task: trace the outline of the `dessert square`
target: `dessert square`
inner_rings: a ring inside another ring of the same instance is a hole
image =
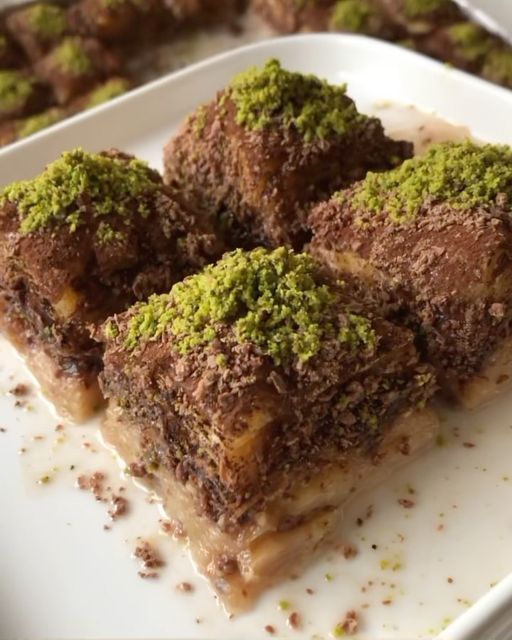
[[[252,0],[252,7],[276,29],[283,33],[290,33],[298,31],[323,31],[327,30],[360,33],[388,39],[399,38],[404,32],[390,19],[378,0],[309,0],[305,2],[298,2],[294,0]]]
[[[117,0],[113,2],[109,0],[79,0],[69,8],[68,17],[71,29],[75,33],[109,42],[124,42],[136,39],[140,36],[142,30],[149,28],[149,22],[161,16],[161,0]]]
[[[410,331],[363,312],[340,282],[326,278],[311,257],[282,247],[272,251],[260,247],[251,251],[235,250],[213,265],[175,285],[169,293],[154,297],[107,321],[101,332],[106,346],[101,384],[109,406],[103,429],[104,438],[117,449],[131,473],[145,480],[161,495],[170,517],[179,520],[188,535],[193,558],[230,611],[247,608],[258,594],[278,580],[298,573],[320,547],[334,538],[342,519],[342,509],[351,495],[392,470],[432,438],[438,421],[426,403],[436,388],[432,367],[421,363]]]
[[[101,346],[91,338],[91,331],[111,314],[125,309],[155,292],[168,291],[172,284],[216,257],[220,249],[214,236],[182,208],[162,182],[160,176],[143,162],[114,150],[96,154],[77,149],[61,156],[34,179],[11,184],[0,192],[0,328],[23,354],[45,393],[61,412],[78,421],[87,417],[102,400],[96,378],[102,366]]]
[[[412,153],[412,144],[393,140],[386,136],[379,120],[359,113],[351,99],[346,95],[345,86],[334,86],[314,76],[295,73],[283,69],[277,60],[270,60],[261,68],[251,68],[236,77],[211,103],[204,105],[188,118],[178,135],[169,142],[164,151],[165,181],[179,191],[193,207],[215,220],[224,230],[231,246],[251,247],[260,244],[270,246],[289,245],[300,248],[309,237],[307,217],[312,205],[365,175],[368,170],[381,170],[395,166]]]
[[[11,69],[12,70],[0,70],[0,123],[9,119],[27,117],[45,108],[49,103],[50,93],[47,86],[35,77],[23,71]]]
[[[91,38],[67,37],[61,43],[35,64],[35,71],[38,76],[52,86],[53,91],[56,101],[60,104],[66,104],[72,99],[86,92],[102,81],[117,72],[120,66],[119,60],[116,55],[102,46],[98,41]]]
[[[20,46],[31,61],[36,62],[58,43],[64,36],[68,29],[66,11],[62,6],[52,3],[38,2],[13,11],[7,16],[6,25],[12,37]]]
[[[512,229],[511,218],[512,152],[509,147],[488,145],[481,146],[468,142],[435,144],[424,156],[406,161],[402,166],[385,174],[370,173],[363,181],[336,195],[327,203],[319,205],[312,215],[311,224],[315,233],[309,250],[337,276],[359,282],[361,290],[374,292],[376,297],[383,295],[397,302],[397,316],[416,330],[418,343],[426,357],[435,365],[443,389],[466,406],[473,407],[486,401],[502,390],[512,374],[511,304],[512,286]]]
[[[6,145],[27,137],[36,133],[63,120],[67,115],[66,110],[58,107],[52,107],[40,113],[29,117],[6,121],[0,124],[0,146]]]

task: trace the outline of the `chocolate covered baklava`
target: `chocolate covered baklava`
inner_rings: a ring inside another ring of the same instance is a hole
[[[512,374],[512,151],[509,147],[488,145],[479,146],[471,142],[439,144],[431,148],[425,156],[406,161],[401,167],[385,174],[370,173],[363,181],[336,195],[327,203],[318,206],[311,218],[314,235],[311,252],[326,264],[335,275],[358,282],[361,288],[397,302],[394,312],[416,330],[418,344],[437,369],[444,388],[470,408],[480,404],[501,390]]]
[[[223,226],[232,245],[248,247],[260,244],[271,246],[286,244],[300,247],[308,237],[306,218],[312,204],[364,176],[368,170],[381,170],[395,166],[411,154],[412,144],[392,140],[387,137],[379,120],[359,114],[344,85],[334,86],[312,75],[304,75],[284,70],[277,60],[270,60],[261,68],[251,68],[236,77],[227,88],[219,93],[214,101],[197,109],[188,119],[179,134],[169,142],[164,152],[165,181],[179,190],[193,207],[203,211],[205,216],[212,216]]]
[[[252,6],[261,15],[276,29],[282,33],[290,33],[298,31],[323,31],[327,30],[358,33],[376,36],[386,39],[398,37],[403,34],[403,30],[398,29],[394,22],[388,18],[387,12],[382,9],[379,0],[306,0],[298,2],[297,0],[252,0]]]
[[[119,70],[119,60],[116,55],[106,49],[96,40],[90,38],[68,37],[34,65],[37,75],[52,86],[55,98],[59,104],[64,104],[90,90],[96,85]]]
[[[241,610],[271,583],[298,572],[320,546],[335,536],[347,498],[402,462],[433,437],[437,419],[425,405],[436,386],[430,366],[420,363],[411,332],[365,313],[349,297],[342,283],[324,277],[311,257],[282,247],[273,251],[259,247],[249,252],[239,249],[225,256],[221,261],[175,285],[169,294],[154,297],[111,319],[102,327],[106,348],[101,384],[109,405],[103,436],[118,449],[133,474],[146,479],[161,495],[170,515],[181,522],[188,536],[193,557],[230,610]]]
[[[12,184],[0,192],[0,326],[14,345],[25,355],[43,390],[62,412],[77,420],[86,417],[101,400],[96,378],[102,365],[102,349],[90,336],[90,330],[108,317],[155,292],[168,291],[173,283],[215,258],[220,250],[214,237],[177,203],[157,173],[140,161],[116,151],[94,154],[78,149],[64,154],[36,178]]]
[[[66,11],[63,7],[53,3],[39,2],[13,11],[8,15],[6,23],[11,35],[18,43],[33,62],[37,61],[59,42],[64,36],[67,31],[67,22]]]
[[[68,18],[72,32],[110,42],[127,42],[139,39],[142,33],[154,26],[153,22],[162,15],[162,0],[79,0],[69,8]]]
[[[20,50],[0,23],[0,69],[6,70],[7,69],[19,67],[23,65],[24,60]]]
[[[22,71],[14,70],[0,70],[0,122],[10,119],[29,116],[45,108],[49,104],[50,93],[48,87],[33,76]]]

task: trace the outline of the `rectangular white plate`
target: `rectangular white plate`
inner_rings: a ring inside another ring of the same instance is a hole
[[[512,474],[510,452],[512,445],[512,393],[483,411],[443,415],[443,442],[374,491],[360,498],[346,513],[346,542],[357,545],[359,556],[347,561],[339,551],[318,562],[305,576],[272,590],[251,614],[228,621],[219,610],[204,582],[195,575],[181,546],[158,532],[158,512],[129,481],[120,479],[114,458],[96,443],[96,423],[54,432],[58,420],[34,392],[26,408],[15,408],[9,389],[29,376],[8,345],[0,341],[0,426],[7,430],[0,433],[0,637],[5,639],[138,638],[263,638],[265,625],[273,624],[282,638],[325,638],[350,608],[361,613],[360,638],[431,638],[458,616],[445,638],[499,637],[484,634],[490,613],[503,613],[512,602],[512,586],[506,583],[493,590],[482,605],[466,610],[512,570]],[[333,82],[347,82],[362,111],[378,113],[391,130],[406,130],[428,119],[409,108],[390,107],[390,103],[415,106],[470,129],[478,139],[512,144],[512,93],[395,47],[356,36],[311,35],[265,42],[220,56],[163,79],[109,104],[0,152],[0,185],[34,175],[62,151],[80,145],[92,150],[115,146],[136,154],[160,169],[161,148],[188,112],[209,99],[240,70],[277,56],[287,68],[319,74]],[[132,513],[105,532],[102,525],[107,521],[104,506],[73,487],[77,475],[88,470],[104,471],[114,486],[126,485]],[[159,581],[142,581],[137,575],[138,566],[130,557],[137,536],[150,537],[168,561]],[[304,622],[300,632],[286,626],[287,612],[277,610],[280,599],[289,600]],[[176,593],[175,586],[184,579],[195,585],[194,594]],[[355,522],[373,504],[373,516],[358,527]],[[405,496],[415,502],[414,508],[404,509],[397,501]],[[37,479],[50,472],[51,483],[38,486]],[[495,624],[503,630],[504,618],[495,618]]]

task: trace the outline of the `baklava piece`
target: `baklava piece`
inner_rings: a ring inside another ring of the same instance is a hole
[[[162,3],[158,0],[80,0],[70,7],[68,17],[71,29],[76,33],[109,42],[123,42],[140,38],[141,32],[148,29],[151,22],[161,15]]]
[[[392,470],[432,439],[437,418],[425,404],[435,388],[431,367],[420,363],[410,331],[366,315],[348,300],[340,283],[323,278],[310,256],[284,248],[270,250],[259,248],[249,252],[239,249],[225,255],[221,261],[175,285],[170,293],[153,297],[124,314],[110,319],[103,328],[106,351],[101,383],[109,406],[103,429],[105,439],[116,448],[134,475],[144,478],[161,496],[170,516],[183,524],[196,565],[210,580],[226,607],[234,612],[247,608],[258,594],[277,581],[299,572],[317,550],[335,537],[347,498]]]
[[[224,229],[232,246],[250,247],[259,244],[274,246],[285,244],[300,247],[308,237],[307,216],[312,204],[327,197],[335,191],[363,177],[368,170],[381,170],[396,166],[412,153],[411,143],[391,140],[387,137],[379,120],[359,114],[344,85],[334,86],[314,76],[295,73],[283,69],[277,60],[270,60],[261,68],[251,68],[239,75],[211,103],[202,106],[188,118],[178,135],[169,142],[164,152],[165,180],[179,191],[193,207],[216,219]]]
[[[99,106],[124,94],[132,88],[132,84],[128,79],[121,77],[113,77],[97,86],[90,92],[78,98],[71,104],[70,108],[72,112],[77,112],[87,110]]]
[[[401,167],[385,174],[369,174],[365,180],[334,196],[330,202],[319,205],[310,219],[314,234],[310,249],[337,276],[360,283],[362,289],[396,299],[398,303],[397,315],[416,331],[419,347],[436,368],[444,390],[468,407],[475,407],[491,398],[502,390],[512,374],[512,151],[509,147],[463,143],[442,143],[432,147],[425,156],[406,161]]]
[[[57,47],[53,49],[35,65],[36,74],[52,86],[55,98],[59,104],[66,104],[72,99],[82,94],[118,71],[119,67],[119,61],[116,55],[102,46],[98,41],[89,38],[67,37]]]
[[[27,118],[12,120],[0,124],[0,147],[7,145],[30,136],[63,120],[67,115],[67,111],[57,107],[52,108]]]
[[[10,119],[23,117],[31,115],[45,108],[49,104],[50,93],[48,87],[36,78],[29,74],[22,71],[14,70],[0,70],[0,122]]]
[[[416,36],[430,33],[443,25],[448,25],[463,20],[464,16],[456,3],[451,0],[378,0],[384,11],[388,14],[388,18],[398,26],[402,28],[411,36]]]
[[[113,313],[123,310],[154,292],[168,291],[172,284],[216,257],[220,251],[213,236],[180,207],[163,184],[160,176],[141,161],[115,151],[93,154],[78,149],[64,154],[35,179],[11,184],[0,193],[0,326],[10,340],[26,357],[43,390],[62,413],[78,421],[87,417],[102,400],[96,379],[102,365],[101,347],[90,338],[90,329]]]
[[[495,47],[489,51],[485,58],[481,72],[482,76],[490,81],[512,89],[512,48],[508,46],[504,45],[500,47]]]
[[[11,12],[8,16],[6,21],[7,27],[14,38],[32,61],[36,62],[58,43],[66,34],[67,26],[66,12],[64,8],[55,4],[42,2],[33,4]]]
[[[475,73],[479,71],[486,56],[496,45],[497,39],[489,35],[483,28],[469,21],[462,21],[446,27],[442,27],[422,38],[417,39],[416,44],[417,49],[442,61],[447,61],[459,68]]]
[[[255,10],[277,30],[282,33],[290,33],[300,31],[323,31],[327,30],[358,33],[381,37],[387,39],[400,36],[401,32],[382,9],[378,0],[305,0],[301,2],[294,0],[253,0],[252,4]]]

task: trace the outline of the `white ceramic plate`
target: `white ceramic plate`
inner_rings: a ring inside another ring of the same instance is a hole
[[[251,614],[229,621],[219,609],[203,580],[196,576],[181,545],[159,533],[157,506],[119,474],[115,459],[96,440],[97,423],[55,431],[58,420],[34,391],[17,406],[8,391],[30,377],[8,344],[0,342],[0,429],[0,554],[0,637],[5,639],[162,638],[264,638],[264,625],[273,624],[281,637],[325,639],[350,608],[360,612],[360,639],[433,637],[453,620],[462,616],[446,637],[455,640],[484,636],[489,613],[504,611],[512,601],[510,584],[497,587],[480,607],[466,610],[512,570],[512,511],[512,472],[509,452],[512,445],[512,394],[475,413],[443,412],[443,437],[436,447],[374,491],[361,497],[346,513],[346,542],[357,546],[359,554],[349,561],[335,551],[299,578],[270,591]],[[212,59],[162,80],[0,152],[0,184],[33,175],[62,151],[80,144],[93,151],[114,145],[145,158],[159,168],[162,147],[184,116],[246,67],[277,56],[289,68],[319,74],[334,82],[346,81],[361,110],[379,113],[391,131],[408,132],[417,139],[461,135],[461,131],[443,127],[408,104],[470,128],[473,135],[488,141],[512,143],[512,93],[390,45],[356,36],[311,35],[266,42]],[[131,512],[105,532],[103,525],[108,522],[105,507],[74,487],[77,474],[102,470],[114,487],[125,486]],[[138,535],[152,540],[167,561],[159,581],[140,580],[136,561],[130,558]],[[302,631],[290,630],[277,603],[284,598],[302,617]],[[174,587],[185,579],[196,587],[192,594],[178,593]],[[359,527],[356,522],[372,504],[374,514]],[[407,496],[415,506],[406,510],[397,501]],[[51,481],[41,485],[37,481],[47,474]]]

